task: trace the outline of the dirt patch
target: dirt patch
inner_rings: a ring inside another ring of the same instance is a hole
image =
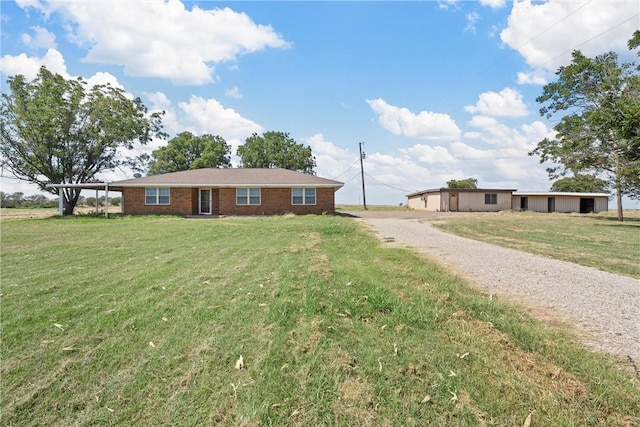
[[[0,208],[0,221],[36,219],[43,219],[58,216],[58,208],[20,209],[22,208]],[[74,211],[74,215],[89,215],[95,213],[95,207],[91,207],[79,206]],[[110,206],[109,211],[110,214],[120,214],[120,207]],[[104,215],[104,208],[101,208],[100,213]]]

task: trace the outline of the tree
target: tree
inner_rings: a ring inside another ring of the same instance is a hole
[[[1,193],[1,203],[2,201],[1,207],[6,207],[10,208],[17,207],[21,206],[24,202],[24,193],[20,192],[16,192],[9,194],[5,193]]]
[[[568,112],[554,128],[556,136],[540,141],[530,155],[539,154],[541,163],[549,161],[555,165],[546,169],[551,179],[559,178],[570,172],[602,176],[610,187],[615,189],[617,197],[618,220],[623,222],[622,197],[624,193],[632,197],[638,196],[640,167],[640,68],[633,63],[619,64],[617,54],[610,52],[591,59],[586,57],[579,51],[574,51],[572,64],[559,68],[556,74],[559,79],[544,86],[543,93],[536,101],[544,105],[540,110],[540,114],[549,118],[559,112]],[[628,45],[633,46],[633,38]]]
[[[140,99],[129,99],[121,89],[106,85],[88,86],[81,78],[68,80],[41,67],[36,78],[29,83],[22,74],[7,78],[9,93],[3,93],[0,114],[0,159],[2,166],[7,167],[16,177],[36,184],[44,191],[57,194],[57,190],[46,186],[51,183],[80,184],[94,181],[98,173],[130,162],[120,154],[123,149],[132,149],[135,143],[146,144],[153,136],[165,136],[161,131],[161,113],[149,114]],[[68,188],[61,191],[65,213],[72,214],[80,194],[80,188]]]
[[[447,182],[447,188],[452,189],[477,189],[478,180],[473,178],[469,178],[461,180],[451,180]]]
[[[270,131],[265,133],[261,136],[255,133],[250,137],[246,139],[246,143],[237,148],[237,154],[241,159],[242,166],[248,168],[281,168],[298,171],[309,174],[315,174],[314,169],[316,165],[315,158],[312,153],[311,147],[296,143],[294,139],[290,137],[288,133]]]
[[[587,192],[604,193],[608,192],[608,185],[606,181],[590,175],[574,175],[576,176],[566,177],[558,180],[553,183],[550,191],[555,192],[576,192],[583,193]]]
[[[167,145],[152,152],[152,161],[151,159],[148,175],[154,175],[171,172],[182,171],[191,169],[225,167],[231,167],[230,158],[231,148],[222,137],[205,134],[197,137],[189,132],[183,132],[170,140]]]

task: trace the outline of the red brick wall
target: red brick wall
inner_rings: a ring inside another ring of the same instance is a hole
[[[170,193],[170,205],[145,205],[145,188],[140,187],[130,188],[123,188],[123,193],[124,205],[123,214],[128,215],[151,215],[164,214],[193,215],[194,198],[194,194],[196,195],[195,202],[195,214],[197,214],[197,189],[187,188],[171,188]]]
[[[236,188],[212,189],[212,215],[269,215],[289,213],[300,214],[335,214],[334,188],[316,188],[316,205],[291,205],[291,188],[261,188],[261,205],[236,205]],[[177,188],[173,187],[170,192],[170,205],[145,205],[145,188],[123,188],[123,214],[130,215],[176,214],[181,215],[197,215],[199,211],[199,188]]]
[[[325,213],[332,214],[335,212],[334,198],[334,188],[316,188],[316,205],[291,205],[291,188],[261,188],[261,205],[236,205],[236,188],[220,188],[220,195],[219,214],[224,215],[269,215],[289,213],[300,214],[321,214]]]

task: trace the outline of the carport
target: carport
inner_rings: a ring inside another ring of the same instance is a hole
[[[99,214],[99,192],[104,190],[106,203],[105,208],[105,218],[108,218],[109,211],[108,207],[109,190],[114,191],[121,192],[123,188],[110,186],[110,183],[106,182],[94,182],[96,183],[66,184],[68,183],[56,184],[48,184],[47,187],[55,188],[58,190],[59,204],[59,216],[61,217],[64,215],[63,190],[67,188],[75,188],[83,190],[95,190],[96,194],[96,214]]]

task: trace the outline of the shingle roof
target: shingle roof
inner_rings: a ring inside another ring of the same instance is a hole
[[[111,187],[169,186],[174,187],[204,186],[221,187],[253,186],[258,187],[301,187],[308,186],[341,188],[344,184],[340,182],[290,170],[278,168],[205,168],[164,174],[131,179],[110,183]]]

